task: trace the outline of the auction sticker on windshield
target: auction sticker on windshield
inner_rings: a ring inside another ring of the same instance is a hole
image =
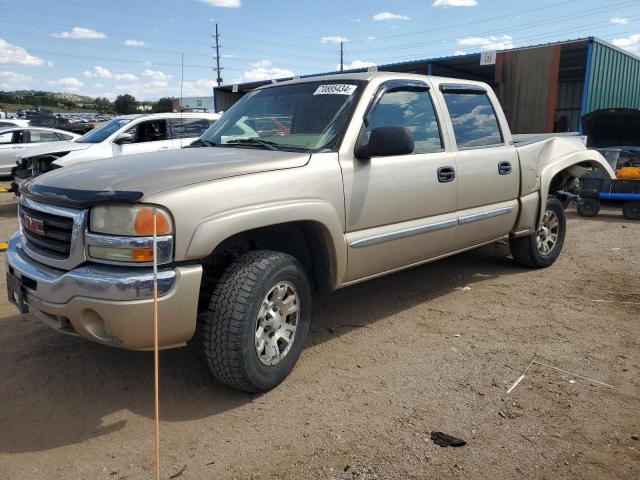
[[[352,95],[355,91],[357,89],[357,85],[343,84],[330,84],[326,85],[319,85],[313,95],[328,95],[326,94],[335,95]]]

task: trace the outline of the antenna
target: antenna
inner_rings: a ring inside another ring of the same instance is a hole
[[[217,77],[216,79],[218,87],[224,82],[221,76],[221,71],[224,69],[220,65],[220,54],[219,50],[221,46],[219,43],[220,34],[218,32],[218,25],[216,22],[215,27],[215,35],[211,36],[215,38],[215,46],[216,54],[213,58],[216,62],[216,66]]]
[[[184,127],[183,126],[183,93],[184,71],[184,52],[181,55],[181,72],[180,95],[180,119],[181,131]],[[180,148],[184,147],[183,146],[183,130],[180,137]]]

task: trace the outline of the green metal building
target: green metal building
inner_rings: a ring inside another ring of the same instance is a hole
[[[500,99],[511,127],[514,133],[532,133],[562,131],[576,131],[581,129],[580,120],[585,114],[598,109],[619,107],[640,108],[640,57],[595,37],[565,41],[499,51],[487,62],[486,52],[437,58],[430,58],[377,66],[377,70],[425,74],[484,81],[492,86]],[[214,89],[215,111],[225,111],[248,91],[273,81],[262,81],[235,85],[225,85]],[[361,72],[367,69],[356,69],[348,72]],[[341,72],[330,72],[323,75]]]

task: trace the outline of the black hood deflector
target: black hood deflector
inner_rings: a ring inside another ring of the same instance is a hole
[[[78,208],[85,208],[101,204],[125,203],[130,204],[137,203],[143,196],[143,192],[129,191],[99,191],[70,189],[37,184],[27,181],[21,185],[20,193],[34,200],[67,207]]]

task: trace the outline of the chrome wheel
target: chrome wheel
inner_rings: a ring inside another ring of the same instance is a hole
[[[294,341],[298,320],[300,306],[298,293],[291,283],[283,281],[272,287],[264,298],[257,317],[255,333],[255,347],[257,356],[263,364],[271,366],[278,364],[289,352]]]
[[[549,255],[554,249],[557,243],[560,227],[558,218],[555,212],[551,210],[547,210],[544,215],[542,220],[540,229],[537,231],[536,236],[537,248],[539,253],[544,256]]]

